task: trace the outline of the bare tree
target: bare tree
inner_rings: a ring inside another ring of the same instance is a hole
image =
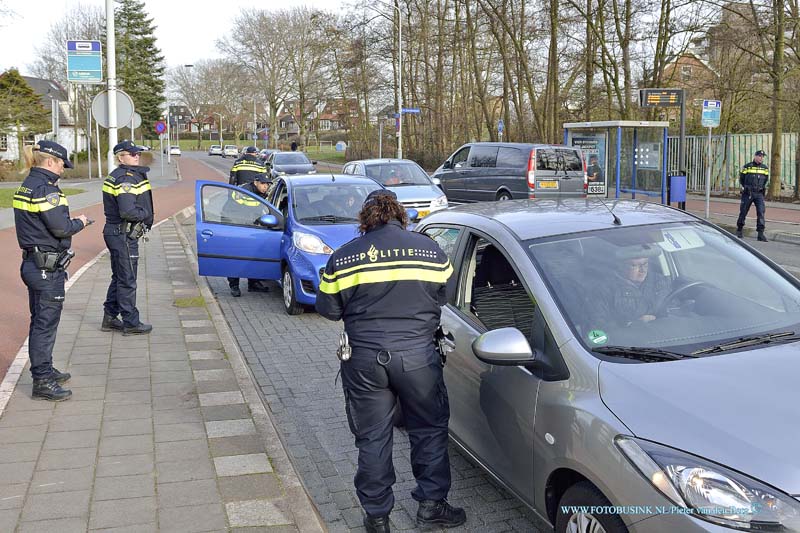
[[[192,66],[181,66],[168,71],[168,87],[174,99],[187,107],[192,118],[197,123],[198,129],[197,149],[199,150],[201,145],[201,134],[203,121],[209,117],[203,116],[215,102],[207,82],[214,74],[214,63],[206,60],[202,60]]]

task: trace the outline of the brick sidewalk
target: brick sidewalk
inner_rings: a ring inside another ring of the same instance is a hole
[[[204,280],[195,277],[196,265],[172,218],[152,231],[150,241],[141,247],[138,302],[144,320],[155,325],[151,336],[131,337],[99,331],[102,306],[111,272],[107,254],[87,269],[68,290],[54,357],[56,366],[73,374],[67,385],[74,392],[71,400],[55,404],[30,399],[31,379],[27,368],[20,374],[26,347],[0,387],[0,420],[0,531],[80,531],[122,528],[132,531],[237,531],[241,528],[269,527],[269,531],[324,531],[314,508],[299,481],[246,369],[240,352]]]

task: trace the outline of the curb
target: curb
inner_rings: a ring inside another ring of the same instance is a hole
[[[191,205],[171,218],[188,259],[191,264],[194,277],[212,320],[221,343],[230,363],[259,433],[265,442],[272,465],[284,488],[291,512],[298,530],[304,532],[328,532],[324,523],[298,475],[276,428],[268,408],[223,313],[205,277],[199,275],[198,264],[189,242],[181,227],[181,222],[194,215],[196,209]]]
[[[797,245],[800,245],[800,234],[790,233],[771,230],[765,230],[765,236],[771,241]],[[726,230],[735,235],[737,228],[735,224],[723,223],[716,223],[716,225]],[[757,231],[752,228],[745,227],[743,231],[744,237],[757,238]]]

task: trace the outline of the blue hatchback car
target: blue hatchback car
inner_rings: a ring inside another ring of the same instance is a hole
[[[221,276],[278,281],[282,287],[284,307],[289,315],[302,314],[305,305],[314,305],[321,275],[332,252],[358,235],[358,214],[365,198],[371,191],[384,188],[370,178],[329,174],[323,175],[286,176],[276,179],[271,186],[266,200],[237,187],[216,181],[198,181],[196,185],[196,231],[199,273],[206,276]]]

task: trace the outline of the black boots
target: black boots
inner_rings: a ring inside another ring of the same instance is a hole
[[[390,533],[389,516],[374,517],[367,515],[364,519],[364,525],[367,533]]]
[[[123,336],[138,335],[145,334],[149,334],[152,330],[152,325],[146,324],[140,322],[138,325],[131,327],[123,327]]]
[[[446,500],[433,501],[435,500],[425,500],[420,502],[417,514],[417,523],[420,525],[429,525],[450,528],[459,526],[465,523],[466,519],[466,512],[461,508],[452,507]]]
[[[768,242],[768,240],[765,236],[763,231],[759,232],[758,233],[757,240],[763,242]]]
[[[32,398],[36,400],[61,401],[69,399],[72,395],[72,391],[62,388],[61,385],[52,377],[48,377],[46,378],[33,380]]]
[[[118,318],[104,313],[104,315],[101,326],[101,331],[107,332],[110,331],[123,331],[123,325],[122,321]]]
[[[737,228],[736,232],[736,236],[739,238],[743,238],[743,229],[741,228]]]
[[[238,286],[236,287],[231,287],[230,290],[232,296],[235,297],[241,297],[241,291],[239,287]]]
[[[71,378],[71,374],[67,372],[63,373],[53,367],[50,376],[50,378],[54,380],[60,384],[64,383]]]

